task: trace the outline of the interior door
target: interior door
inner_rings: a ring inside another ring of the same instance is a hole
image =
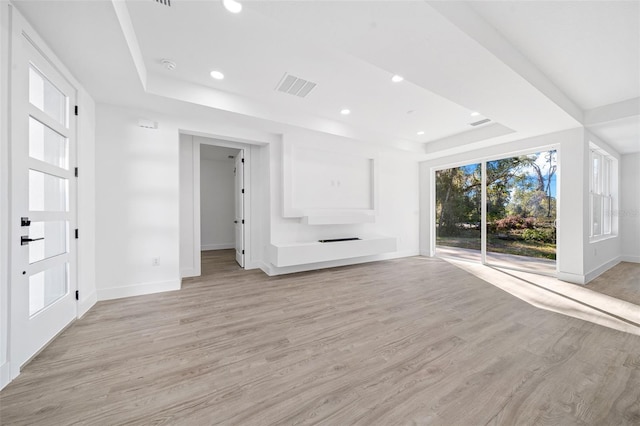
[[[11,351],[13,369],[19,368],[43,347],[76,317],[76,259],[74,234],[76,202],[75,161],[75,117],[70,110],[75,104],[75,90],[22,32],[13,33],[11,121],[12,125],[12,163],[11,178],[12,200],[11,249],[12,256],[11,305]]]
[[[235,158],[235,186],[235,217],[234,221],[235,229],[235,238],[236,260],[241,267],[244,267],[244,150],[241,150]]]

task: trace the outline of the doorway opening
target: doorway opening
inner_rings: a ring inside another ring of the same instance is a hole
[[[461,165],[435,171],[435,239],[436,255],[454,257],[500,267],[516,269],[548,275],[556,275],[556,221],[558,200],[557,181],[558,163],[556,150],[549,150]]]
[[[203,267],[208,256],[204,255],[210,251],[227,250],[232,253],[238,265],[244,268],[244,260],[243,223],[244,219],[243,186],[244,181],[243,158],[243,153],[241,149],[201,144],[200,149],[200,236]],[[219,254],[213,257],[219,258]]]
[[[228,250],[233,256],[236,267],[252,269],[255,265],[251,260],[251,247],[248,243],[251,239],[251,195],[251,161],[255,146],[246,143],[189,134],[180,132],[180,270],[181,278],[202,276],[203,253]]]

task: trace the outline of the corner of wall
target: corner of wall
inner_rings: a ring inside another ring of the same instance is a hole
[[[78,302],[77,313],[77,318],[79,319],[83,317],[98,301],[97,296],[97,291],[94,290],[91,294]]]
[[[558,280],[576,284],[578,284],[582,285],[586,284],[586,279],[585,275],[563,272],[558,272],[557,277]]]
[[[11,380],[10,369],[11,371],[10,364],[6,362],[0,365],[0,390],[4,388],[7,384],[9,384],[12,379]]]
[[[584,283],[586,284],[599,276],[608,270],[612,268],[621,262],[620,255],[615,258],[605,262],[599,266],[593,269],[587,273],[585,275]]]

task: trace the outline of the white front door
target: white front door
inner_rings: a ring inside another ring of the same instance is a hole
[[[235,238],[236,260],[241,267],[244,267],[244,150],[240,150],[235,159],[235,183],[234,187],[235,201],[235,217],[234,221],[235,229]]]
[[[74,231],[76,217],[75,138],[76,122],[74,112],[76,91],[23,33],[16,30],[13,34],[11,114],[11,166],[11,204],[11,252],[12,256],[11,287],[11,360],[14,373],[76,317],[76,259]]]

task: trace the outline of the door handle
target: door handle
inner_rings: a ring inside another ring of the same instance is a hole
[[[31,239],[27,236],[21,236],[21,245],[27,245],[31,242],[35,241],[44,240],[44,237],[39,238]]]

